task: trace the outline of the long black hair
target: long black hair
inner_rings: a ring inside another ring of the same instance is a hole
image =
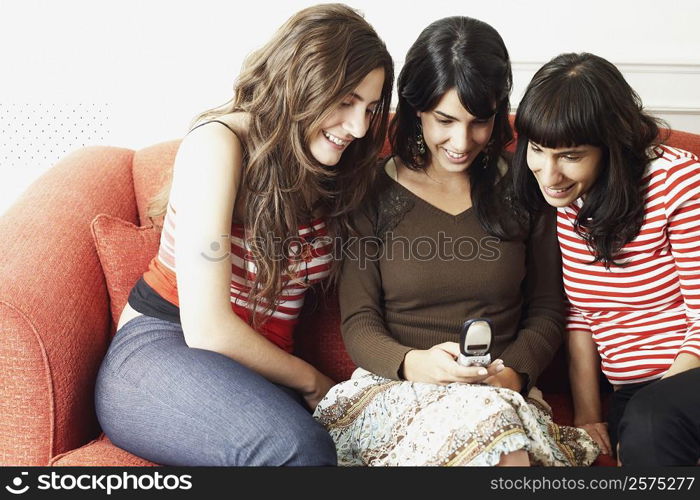
[[[498,163],[504,148],[514,137],[508,120],[509,96],[512,86],[512,72],[508,52],[500,35],[492,26],[479,20],[460,15],[437,20],[424,29],[409,50],[397,82],[398,102],[395,115],[390,125],[389,136],[393,151],[407,167],[415,170],[426,169],[430,164],[430,151],[420,154],[416,141],[420,123],[417,113],[434,109],[440,100],[450,89],[455,88],[462,104],[468,112],[478,118],[487,119],[495,114],[493,131],[487,151],[482,151],[469,168],[472,202],[482,228],[492,235],[503,238],[509,237],[499,215],[502,205],[494,196],[494,186],[499,176]]]
[[[530,141],[548,148],[558,148],[589,144],[602,149],[602,163],[598,177],[588,192],[574,224],[575,231],[585,240],[595,256],[594,262],[601,261],[607,269],[614,264],[615,254],[626,244],[634,239],[640,231],[644,216],[643,191],[641,181],[645,168],[654,157],[649,147],[658,139],[660,121],[644,113],[640,98],[629,85],[615,65],[600,57],[589,53],[568,53],[557,56],[538,70],[527,88],[516,113],[515,126],[518,138],[513,164],[514,189],[520,203],[530,209],[544,206],[544,200],[536,180],[529,170],[527,163],[527,149]]]

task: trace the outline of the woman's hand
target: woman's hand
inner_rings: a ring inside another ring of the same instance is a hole
[[[410,381],[430,383],[444,385],[455,382],[468,383],[481,383],[488,377],[496,374],[504,368],[501,360],[496,360],[486,368],[474,366],[466,367],[461,365],[456,361],[459,354],[459,344],[452,342],[446,342],[434,346],[426,350],[412,350],[405,355],[403,366],[403,378]]]
[[[311,410],[313,412],[318,404],[332,387],[336,384],[333,380],[320,372],[316,371],[316,379],[312,389],[306,391],[302,391],[301,393],[304,399]]]
[[[611,455],[611,444],[608,432],[607,423],[603,422],[594,422],[585,424],[577,425],[578,428],[585,430],[598,445],[601,450],[601,453],[607,455]]]
[[[678,354],[670,368],[661,378],[662,379],[670,377],[688,370],[700,367],[700,358],[691,354],[684,352]]]
[[[496,387],[507,388],[519,392],[523,389],[524,381],[524,377],[510,367],[503,367],[501,370],[485,379],[483,383]],[[495,360],[502,362],[501,360]]]

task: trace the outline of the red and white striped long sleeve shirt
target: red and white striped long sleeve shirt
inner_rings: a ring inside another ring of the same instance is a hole
[[[647,167],[642,182],[644,191],[645,217],[638,236],[622,248],[616,257],[616,262],[625,263],[623,267],[612,266],[608,271],[601,263],[591,264],[593,256],[583,239],[574,232],[573,225],[582,203],[580,199],[568,206],[558,210],[558,236],[562,253],[564,284],[570,305],[567,325],[568,331],[581,330],[589,332],[596,343],[601,357],[601,368],[612,384],[636,383],[659,378],[666,372],[678,354],[684,352],[700,357],[700,162],[692,153],[666,146],[658,146],[654,149],[660,156]]]

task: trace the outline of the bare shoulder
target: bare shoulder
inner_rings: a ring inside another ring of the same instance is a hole
[[[203,166],[210,168],[233,166],[236,171],[241,172],[245,137],[247,133],[247,118],[241,113],[232,113],[201,124],[189,132],[183,139],[177,154],[176,163],[193,163],[200,172]]]
[[[237,128],[228,129],[231,116],[216,118],[227,125],[217,122],[206,123],[190,131],[183,139],[176,155],[173,176],[172,196],[176,198],[180,196],[190,196],[193,190],[200,189],[204,191],[208,191],[213,188],[229,187],[231,191],[226,193],[227,202],[235,197],[243,174],[243,156],[244,146],[238,134],[233,132],[237,129],[242,130],[242,119],[234,118],[232,122]]]
[[[250,113],[244,112],[234,112],[218,117],[221,121],[227,124],[240,139],[245,140],[247,137],[250,124]]]
[[[208,148],[214,148],[214,152],[224,152],[237,149],[242,150],[247,134],[247,121],[241,113],[234,113],[223,115],[198,124],[183,138],[181,147],[187,147],[193,144],[199,147],[205,146]]]
[[[228,129],[229,134],[235,136],[239,141],[243,143],[247,140],[250,123],[250,114],[243,112],[233,112],[213,118],[200,124],[196,130],[218,128],[224,130]],[[190,132],[194,133],[195,131]]]

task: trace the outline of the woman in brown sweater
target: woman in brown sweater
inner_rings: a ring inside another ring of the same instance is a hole
[[[554,429],[545,404],[524,398],[561,343],[563,327],[561,268],[552,210],[531,215],[517,212],[510,202],[504,147],[512,138],[508,116],[512,75],[507,51],[499,34],[488,24],[467,17],[450,17],[435,22],[426,28],[409,51],[398,81],[399,102],[390,133],[395,156],[386,161],[373,197],[355,219],[360,235],[348,249],[340,285],[342,330],[347,349],[359,367],[350,380],[333,387],[314,413],[334,437],[340,465],[581,465],[591,463],[598,451],[591,439],[579,429]],[[491,356],[496,360],[484,367],[458,364],[460,327],[469,318],[487,318],[492,324]]]

